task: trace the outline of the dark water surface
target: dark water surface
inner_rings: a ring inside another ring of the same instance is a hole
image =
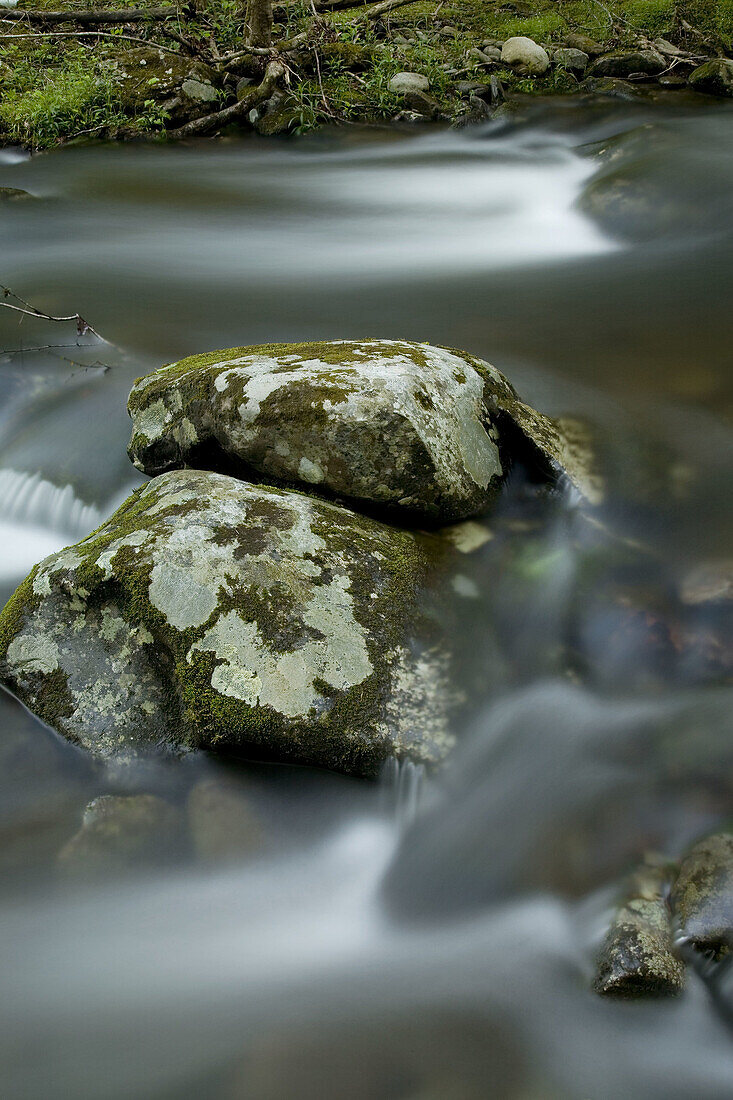
[[[559,102],[469,131],[399,135],[353,132],[282,144],[236,141],[203,146],[71,148],[30,159],[0,150],[0,186],[26,188],[35,199],[0,205],[0,282],[50,314],[81,314],[105,341],[0,309],[0,600],[4,600],[37,560],[89,532],[140,479],[127,460],[126,394],[134,377],[186,353],[259,342],[372,336],[415,339],[466,349],[504,369],[525,399],[548,412],[584,415],[595,423],[609,473],[608,500],[593,516],[567,495],[548,498],[515,481],[472,554],[456,554],[444,630],[459,659],[458,685],[468,700],[454,758],[443,774],[426,779],[410,767],[388,769],[380,785],[290,768],[195,759],[133,775],[100,772],[5,696],[0,697],[0,1068],[3,1098],[341,1098],[410,1100],[729,1097],[733,1091],[732,992],[692,976],[684,996],[671,1003],[606,1004],[589,992],[593,954],[619,879],[650,848],[676,858],[696,837],[733,821],[733,706],[730,603],[708,592],[730,550],[733,420],[733,109]],[[62,875],[55,862],[91,797],[107,792],[154,791],[181,806],[192,783],[225,773],[259,822],[262,845],[227,862],[195,860],[184,851],[156,868],[92,879]]]

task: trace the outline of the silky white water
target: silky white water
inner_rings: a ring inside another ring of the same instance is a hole
[[[0,593],[5,600],[36,561],[93,530],[142,479],[128,462],[126,396],[135,377],[183,354],[257,342],[374,336],[427,340],[481,354],[506,372],[524,398],[548,412],[590,416],[606,433],[615,475],[606,507],[590,519],[568,492],[537,505],[515,481],[489,523],[491,538],[461,561],[440,621],[466,699],[455,755],[440,773],[389,763],[379,784],[270,764],[199,757],[132,770],[98,769],[4,694],[0,698],[0,1075],[7,1100],[183,1100],[187,1098],[414,1100],[724,1098],[733,1090],[729,984],[690,974],[686,994],[672,1002],[607,1003],[591,992],[593,957],[622,877],[650,848],[676,859],[697,836],[731,826],[733,803],[729,616],[678,596],[695,567],[729,553],[733,393],[728,312],[733,272],[733,111],[559,102],[474,130],[401,136],[357,132],[289,143],[223,141],[203,147],[73,147],[34,158],[0,152],[0,185],[25,188],[38,198],[0,207],[2,283],[48,313],[81,313],[105,340],[0,311]],[[61,875],[56,862],[91,797],[150,790],[181,806],[192,781],[225,774],[262,824],[263,843],[254,853],[210,865],[179,855],[160,867],[90,881]],[[610,201],[606,184],[632,200]]]

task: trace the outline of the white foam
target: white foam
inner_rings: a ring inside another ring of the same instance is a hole
[[[109,514],[130,490],[125,490],[103,510],[81,500],[70,485],[58,486],[36,474],[6,469],[0,471],[0,582],[11,582],[22,577],[40,560],[83,537],[100,525],[105,515]]]

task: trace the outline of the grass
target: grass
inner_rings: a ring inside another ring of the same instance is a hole
[[[11,76],[3,82],[0,103],[0,121],[11,142],[43,146],[51,145],[62,136],[70,138],[82,131],[122,122],[124,118],[114,85],[109,75],[91,50],[80,47],[64,50],[63,65],[58,65],[58,52],[49,44],[19,59],[13,67]]]
[[[685,38],[679,18],[684,19],[716,45],[730,46],[733,39],[733,0],[445,0],[419,0],[387,15],[377,27],[365,20],[354,26],[358,8],[330,14],[322,34],[318,67],[302,66],[293,73],[288,107],[302,132],[331,119],[377,121],[392,118],[404,104],[389,91],[389,79],[399,70],[419,71],[430,79],[431,93],[446,113],[454,117],[463,108],[455,90],[455,80],[484,78],[484,71],[465,54],[486,39],[526,35],[547,46],[562,43],[570,32],[583,33],[610,48],[637,45],[640,40],[668,37],[677,42]],[[115,82],[111,57],[132,45],[106,36],[91,46],[72,39],[12,39],[25,28],[15,25],[0,38],[0,139],[40,148],[89,132],[113,132],[122,126],[145,133],[162,129],[166,120],[152,98],[133,120],[125,115]],[[193,39],[213,38],[222,52],[241,46],[242,0],[197,0],[173,27]],[[519,91],[543,93],[569,91],[574,85],[572,76],[555,69],[544,79],[526,80],[508,71],[499,74],[506,85]],[[275,39],[289,38],[309,25],[313,14],[308,0],[298,0],[276,10]],[[84,7],[66,0],[35,0],[34,7]],[[131,34],[156,39],[156,28],[137,24]],[[140,0],[106,0],[109,7],[135,6]],[[448,24],[456,30],[454,37],[439,34],[439,28]],[[407,44],[394,41],[397,34],[416,41]]]

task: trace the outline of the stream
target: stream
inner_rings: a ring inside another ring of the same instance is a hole
[[[549,414],[588,417],[603,437],[609,474],[607,499],[590,517],[569,492],[540,497],[518,481],[511,483],[476,550],[456,557],[453,594],[440,613],[465,703],[451,761],[435,776],[393,761],[377,784],[309,769],[199,755],[122,772],[98,767],[0,692],[0,1091],[4,1100],[330,1099],[373,1100],[639,1100],[730,1097],[733,1092],[733,969],[691,971],[684,995],[671,1001],[607,1002],[592,993],[593,961],[622,877],[650,849],[676,859],[699,837],[733,822],[733,616],[730,593],[711,597],[718,562],[731,557],[733,448],[733,107],[671,102],[547,100],[466,130],[338,131],[284,142],[231,138],[210,144],[69,147],[34,157],[0,149],[0,186],[26,189],[33,198],[0,203],[0,283],[50,315],[80,315],[103,337],[0,309],[0,606],[38,560],[89,533],[143,480],[128,461],[126,396],[135,377],[192,352],[267,342],[376,337],[426,341],[478,354],[503,370],[526,401]],[[85,805],[98,794],[152,791],[180,805],[192,783],[224,776],[250,806],[263,839],[253,852],[208,863],[178,852],[151,868],[93,878],[60,874],[55,857],[80,824]]]

